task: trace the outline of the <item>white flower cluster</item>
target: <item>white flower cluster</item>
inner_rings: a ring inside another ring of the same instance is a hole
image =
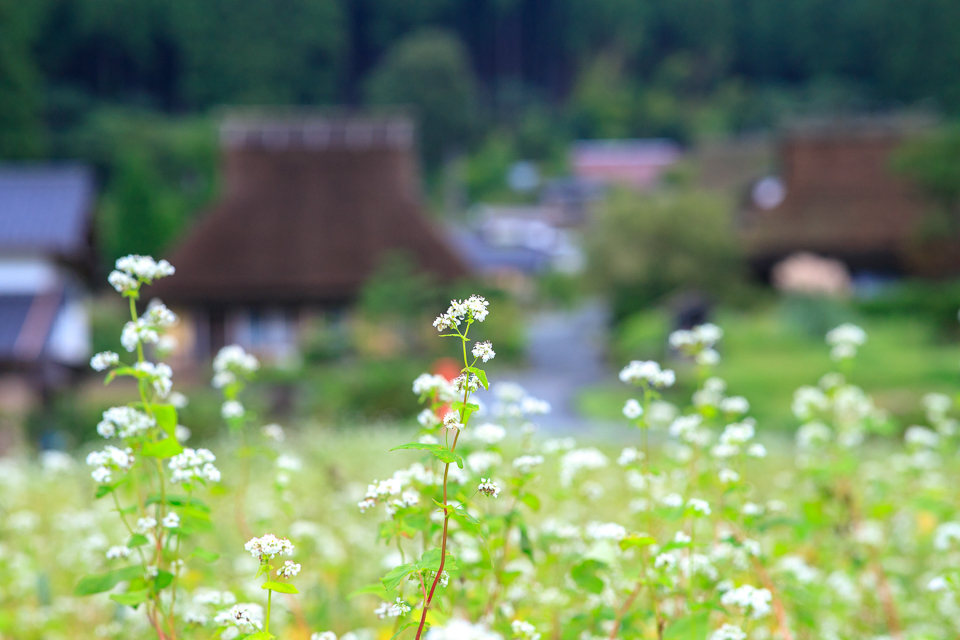
[[[425,640],[503,640],[502,636],[480,623],[475,624],[460,618],[453,618],[444,625],[431,626],[426,635]]]
[[[135,352],[139,343],[148,344],[156,344],[159,340],[159,333],[153,326],[147,323],[142,318],[135,321],[130,321],[125,324],[121,334],[121,345],[129,352]]]
[[[261,427],[261,434],[269,440],[279,443],[285,441],[285,433],[283,427],[278,424],[269,424]]]
[[[766,589],[758,589],[750,585],[745,584],[724,593],[721,597],[721,603],[725,606],[734,606],[742,609],[754,619],[758,619],[763,617],[771,611],[770,603],[772,599],[772,595],[770,591]]]
[[[643,408],[638,400],[631,398],[626,401],[622,411],[625,417],[631,420],[635,420],[641,417],[643,413]]]
[[[523,474],[528,474],[536,467],[543,464],[544,460],[543,456],[537,455],[520,455],[512,461],[512,466]]]
[[[419,495],[414,489],[403,490],[404,482],[416,477],[427,484],[432,484],[434,480],[432,474],[417,462],[410,470],[400,470],[394,473],[393,477],[383,481],[374,480],[368,487],[364,499],[357,504],[361,514],[374,507],[381,501],[386,502],[388,514],[392,516],[399,509],[416,506],[419,502]],[[397,499],[389,500],[394,496],[401,496]]]
[[[452,430],[462,430],[465,426],[465,424],[461,422],[460,412],[452,410],[450,410],[443,417],[442,423],[445,428]]]
[[[310,636],[310,640],[337,640],[336,634],[332,631],[325,631],[323,632],[315,632]]]
[[[835,360],[844,360],[856,357],[857,349],[865,343],[867,339],[867,334],[863,329],[856,325],[849,323],[845,323],[830,330],[826,335],[826,342],[831,348],[831,358]]]
[[[711,323],[706,323],[697,326],[690,330],[677,330],[670,334],[668,341],[670,346],[684,355],[694,357],[698,364],[706,366],[714,366],[720,362],[720,356],[714,348],[716,344],[724,336],[721,328]]]
[[[180,518],[178,514],[172,511],[171,511],[166,514],[161,523],[164,528],[173,529],[180,527]]]
[[[436,374],[422,373],[414,381],[412,386],[414,394],[421,396],[436,393],[440,400],[449,401],[456,399],[456,395],[449,381],[441,375]]]
[[[586,537],[593,540],[606,540],[619,541],[623,539],[627,536],[627,531],[623,526],[616,523],[591,522],[586,525],[585,532]]]
[[[473,393],[477,391],[480,385],[479,378],[473,374],[461,374],[450,383],[454,391],[459,395],[463,394],[466,391]]]
[[[960,522],[951,522],[941,523],[934,532],[933,544],[935,549],[939,551],[947,551],[956,543],[960,543]]]
[[[928,393],[921,400],[921,404],[925,410],[926,416],[930,423],[941,435],[949,437],[957,434],[960,430],[960,422],[956,418],[948,417],[947,412],[953,407],[953,401],[949,396],[938,393]]]
[[[517,619],[512,621],[511,628],[514,638],[521,640],[540,640],[541,636],[534,625],[528,622]]]
[[[222,348],[214,359],[213,364],[214,375],[212,383],[215,388],[222,388],[237,382],[237,376],[248,378],[259,369],[260,363],[256,357],[248,353],[240,345],[229,345]]]
[[[492,479],[482,478],[477,491],[489,497],[497,498],[501,490],[497,484]]]
[[[218,613],[214,619],[214,623],[220,627],[236,627],[245,632],[251,632],[262,629],[263,619],[263,609],[261,605],[252,603],[241,603],[233,606],[228,610]]]
[[[711,455],[721,459],[733,457],[741,453],[741,447],[747,444],[746,455],[758,458],[766,457],[767,453],[766,449],[761,443],[749,443],[755,437],[755,423],[750,417],[740,422],[728,424],[721,435],[719,443],[711,449]]]
[[[725,623],[718,629],[712,632],[708,638],[708,640],[745,640],[747,635],[740,627],[729,623]]]
[[[480,322],[484,321],[488,313],[489,302],[481,296],[473,295],[465,300],[452,300],[448,309],[445,313],[437,317],[433,324],[439,331],[450,329],[458,326],[465,320],[469,322],[474,320]]]
[[[285,555],[292,556],[294,547],[292,543],[286,538],[278,538],[272,534],[267,534],[259,538],[255,537],[248,541],[244,547],[253,557],[263,563],[267,560],[275,558],[278,555]]]
[[[108,277],[108,281],[119,293],[125,293],[137,290],[142,282],[150,283],[154,280],[171,275],[176,271],[166,260],[155,261],[151,256],[129,255],[116,260],[115,269]]]
[[[242,418],[245,414],[245,409],[240,401],[234,400],[226,400],[221,407],[221,416],[226,420],[230,420]]]
[[[97,431],[103,438],[110,438],[117,434],[122,438],[138,437],[156,425],[155,420],[145,413],[131,407],[121,406],[110,408],[103,413],[101,422],[97,425]]]
[[[607,457],[596,448],[584,448],[580,449],[574,449],[565,453],[560,459],[560,470],[559,474],[561,485],[568,488],[576,475],[582,470],[592,470],[606,467],[609,461]]]
[[[172,377],[173,373],[171,367],[164,363],[153,363],[144,361],[135,364],[134,369],[144,374],[157,393],[159,397],[166,398],[170,393],[172,386]]]
[[[116,545],[110,547],[105,554],[106,559],[123,559],[129,557],[131,554],[131,549],[125,546]]]
[[[375,609],[374,614],[378,616],[380,619],[400,617],[400,616],[410,612],[411,608],[398,597],[394,603],[383,602]]]
[[[113,366],[119,365],[119,356],[117,353],[110,351],[105,351],[96,354],[91,358],[90,363],[91,368],[98,372],[103,371]]]
[[[286,560],[283,566],[277,570],[277,576],[289,579],[296,576],[301,571],[301,565],[298,563],[294,563],[290,560]]]
[[[168,463],[172,473],[170,479],[171,483],[188,483],[196,479],[211,482],[219,482],[221,478],[221,473],[213,464],[217,457],[209,450],[204,448],[196,449],[186,448],[179,454],[172,457]]]
[[[87,465],[95,467],[91,474],[94,480],[101,484],[111,483],[113,471],[128,471],[135,463],[132,448],[121,449],[109,445],[99,452],[91,452],[86,459]]]
[[[484,423],[472,430],[472,439],[488,445],[493,445],[502,441],[506,436],[506,429],[499,425],[491,423]]]
[[[474,345],[472,349],[472,353],[474,357],[479,358],[485,363],[494,358],[496,354],[492,347],[491,341],[485,341],[483,342],[479,342]]]
[[[666,369],[662,370],[659,364],[654,361],[632,361],[620,371],[619,377],[622,382],[629,384],[646,384],[652,387],[662,388],[671,386],[676,382],[675,374],[672,370]]]

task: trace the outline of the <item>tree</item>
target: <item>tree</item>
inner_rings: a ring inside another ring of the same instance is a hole
[[[32,30],[32,16],[27,3],[21,3],[14,0],[0,0],[0,158],[15,159],[35,157],[41,154],[43,149],[43,125],[41,117],[40,77],[36,69],[29,49]]]
[[[430,29],[425,29],[411,34],[394,45],[371,74],[367,82],[368,103],[375,105],[409,105],[415,109],[420,123],[422,151],[428,166],[436,166],[446,151],[466,144],[470,138],[476,122],[476,82],[464,47],[454,34]]]
[[[950,235],[960,234],[960,125],[952,125],[935,130],[924,135],[907,141],[895,155],[893,162],[895,168],[915,184],[930,200],[935,208],[933,219],[927,228],[944,227],[940,229]],[[938,220],[946,223],[942,225],[935,224]]]

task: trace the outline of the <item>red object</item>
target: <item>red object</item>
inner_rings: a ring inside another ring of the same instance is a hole
[[[441,375],[449,381],[453,380],[460,375],[462,368],[457,360],[449,357],[444,357],[436,360],[433,365],[432,370],[435,375]]]

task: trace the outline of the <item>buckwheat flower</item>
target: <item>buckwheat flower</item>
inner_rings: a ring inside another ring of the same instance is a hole
[[[221,408],[221,415],[224,419],[228,420],[241,418],[245,415],[245,410],[243,406],[239,401],[233,400],[229,400],[224,402]]]
[[[719,354],[715,349],[707,348],[696,354],[695,359],[696,363],[702,366],[711,367],[718,365],[721,359]]]
[[[179,528],[180,524],[180,519],[179,515],[175,512],[171,511],[165,515],[162,521],[162,526],[165,528],[172,529]]]
[[[619,375],[621,381],[630,384],[647,384],[654,387],[668,387],[673,385],[675,381],[675,373],[671,370],[661,370],[660,365],[653,361],[633,361],[622,369]]]
[[[829,442],[832,436],[832,431],[824,423],[817,421],[804,424],[797,431],[796,438],[797,446],[801,449],[813,449],[823,446]]]
[[[172,392],[168,398],[169,403],[177,409],[182,409],[186,407],[189,403],[189,399],[183,393],[177,392]]]
[[[297,457],[287,454],[283,454],[278,456],[275,462],[276,467],[281,470],[291,472],[298,472],[302,470],[302,461]]]
[[[129,321],[123,327],[120,340],[123,347],[129,352],[135,351],[139,342],[139,337],[137,325],[134,321]]]
[[[155,261],[152,257],[132,254],[118,259],[115,265],[117,270],[144,281],[149,282],[156,279],[174,274],[175,270],[173,266],[165,260]]]
[[[213,369],[216,374],[228,372],[246,377],[250,376],[260,368],[260,363],[256,357],[248,353],[240,345],[229,345],[222,348],[214,359],[213,364]]]
[[[772,599],[772,595],[770,591],[766,589],[758,589],[746,584],[728,591],[721,596],[721,603],[726,606],[732,606],[741,608],[754,619],[762,618],[770,612],[770,603]]]
[[[688,510],[693,513],[698,515],[707,516],[711,514],[711,509],[709,503],[701,499],[694,498],[690,498],[686,505]]]
[[[855,356],[858,348],[866,342],[867,336],[863,329],[855,325],[849,323],[845,323],[829,331],[826,336],[826,343],[832,347],[831,356],[834,360],[841,360],[851,358]]]
[[[683,544],[689,544],[691,541],[691,537],[683,531],[677,531],[674,536],[673,541],[674,543]]]
[[[157,302],[151,302],[146,311],[141,318],[145,323],[160,328],[168,328],[177,324],[178,320],[177,316],[168,308],[163,303]]]
[[[490,423],[484,423],[472,430],[472,437],[477,440],[486,444],[491,445],[498,443],[504,439],[506,435],[506,430],[502,426]]]
[[[156,578],[159,574],[159,567],[155,565],[151,565],[146,567],[145,572],[146,578],[151,579]]]
[[[609,461],[607,457],[601,452],[595,448],[590,448],[576,449],[569,451],[562,456],[560,460],[560,471],[559,475],[562,486],[566,487],[570,486],[574,477],[582,470],[593,470],[605,467]]]
[[[617,460],[618,465],[625,467],[643,458],[643,453],[638,451],[635,447],[626,447],[621,452]]]
[[[732,484],[738,482],[741,476],[734,470],[727,468],[723,468],[718,473],[718,477],[721,483],[726,484]]]
[[[109,438],[118,435],[122,438],[137,437],[155,426],[155,420],[145,413],[131,407],[122,406],[111,408],[103,412],[101,421],[97,427],[98,433],[105,438]]]
[[[139,362],[134,365],[135,370],[145,375],[146,379],[151,383],[157,393],[161,398],[165,398],[169,393],[172,387],[172,377],[173,373],[171,367],[164,363]]]
[[[278,555],[283,555],[292,556],[294,547],[292,543],[286,538],[278,538],[272,534],[267,534],[259,538],[255,537],[248,541],[244,546],[247,551],[262,564],[267,560],[275,558]]]
[[[417,415],[417,422],[423,427],[429,429],[434,428],[440,424],[440,420],[431,409],[424,409]]]
[[[671,508],[677,508],[683,506],[684,502],[682,496],[676,493],[671,493],[661,498],[661,503],[665,506]]]
[[[730,445],[741,445],[745,444],[755,436],[755,428],[753,423],[749,418],[741,422],[729,424],[728,423],[720,437],[721,444]]]
[[[694,440],[702,422],[702,417],[698,414],[690,414],[692,415],[681,416],[677,417],[672,423],[669,428],[669,434],[674,437],[689,442]]]
[[[624,416],[629,419],[632,420],[638,419],[643,413],[643,409],[638,400],[632,398],[627,400],[622,410]]]
[[[489,497],[497,498],[501,490],[497,484],[491,479],[481,478],[481,482],[478,486],[478,491],[483,494]]]
[[[743,396],[732,396],[723,399],[720,404],[720,410],[726,413],[742,415],[748,412],[750,406],[748,401]]]
[[[113,270],[109,275],[108,280],[109,284],[118,292],[122,294],[136,290],[139,285],[138,281],[127,274],[120,271]]]
[[[132,550],[125,546],[115,545],[117,546],[112,546],[106,551],[105,555],[108,560],[113,559],[121,559],[129,557]]]
[[[928,582],[926,587],[928,591],[934,592],[938,592],[948,590],[949,584],[945,578],[941,576],[936,576]]]
[[[451,382],[452,387],[458,394],[462,394],[464,391],[475,392],[479,388],[480,384],[479,378],[473,374],[462,374]]]
[[[741,508],[741,513],[745,515],[750,517],[755,516],[762,514],[763,510],[761,506],[756,504],[752,502],[746,502]]]
[[[729,623],[725,623],[718,629],[712,632],[708,638],[708,640],[744,640],[747,638],[747,634],[738,626]]]
[[[763,458],[767,456],[767,449],[763,444],[759,443],[752,443],[747,447],[746,452],[748,456],[756,458]]]
[[[395,603],[391,603],[383,602],[374,610],[374,614],[378,616],[381,619],[399,617],[409,612],[412,609],[401,600],[398,596]]]
[[[220,479],[220,473],[212,463],[217,459],[210,450],[203,448],[195,449],[186,447],[181,453],[172,457],[168,464],[171,471],[171,483],[191,482],[195,478],[217,483]]]
[[[522,621],[518,619],[512,621],[511,626],[512,635],[519,640],[540,640],[541,636],[534,625],[526,621]]]
[[[512,466],[523,474],[528,474],[536,467],[543,464],[544,460],[543,456],[537,455],[523,455],[516,458],[512,461]]]
[[[310,640],[338,640],[336,634],[331,631],[325,631],[323,632],[316,632],[311,635]]]
[[[284,429],[278,424],[269,424],[261,427],[261,433],[266,439],[278,442],[283,442],[285,439]]]
[[[134,461],[132,448],[121,449],[109,445],[99,452],[91,452],[86,459],[87,465],[96,467],[91,474],[94,480],[101,484],[111,483],[113,471],[126,471],[133,467]]]
[[[549,402],[529,396],[525,396],[520,403],[520,410],[523,415],[531,416],[532,415],[545,415],[551,412],[551,406]]]
[[[103,371],[110,367],[115,366],[119,363],[119,356],[117,353],[110,351],[105,351],[96,354],[91,358],[90,365],[95,371]]]
[[[940,442],[940,436],[932,430],[919,426],[911,426],[906,431],[904,435],[905,444],[909,447],[915,447],[936,448]]]
[[[301,565],[286,559],[283,566],[278,569],[277,572],[278,577],[286,578],[288,579],[296,576],[301,571]]]
[[[815,417],[819,413],[827,410],[829,406],[829,399],[823,391],[816,387],[804,386],[799,388],[795,391],[792,406],[792,410],[795,416],[801,420],[809,420]]]
[[[619,541],[623,539],[627,536],[627,532],[624,527],[616,523],[589,522],[586,526],[585,533],[588,538],[595,540],[608,540]]]
[[[234,626],[245,632],[251,632],[262,629],[263,613],[263,609],[261,605],[250,603],[242,603],[235,605],[228,610],[219,613],[214,617],[214,622],[217,626],[224,627]]]
[[[470,470],[478,474],[483,474],[491,468],[498,465],[502,462],[502,458],[498,453],[491,451],[477,451],[467,455],[465,461]]]
[[[483,341],[475,344],[472,349],[472,353],[474,357],[481,358],[483,362],[487,362],[495,357],[495,352],[490,341]]]
[[[446,413],[443,419],[443,426],[450,430],[461,430],[466,426],[460,420],[460,416],[459,412],[451,410]]]
[[[147,516],[148,517],[142,517],[138,519],[135,528],[138,534],[145,534],[153,530],[157,527],[157,521],[155,518]]]
[[[422,444],[438,444],[439,442],[438,438],[432,435],[428,434],[424,434],[418,438],[418,442]]]
[[[933,539],[934,548],[939,551],[945,551],[951,548],[954,543],[960,543],[960,523],[956,522],[946,522],[938,526],[934,533],[934,541]]]
[[[802,557],[795,555],[788,555],[781,558],[779,562],[779,568],[785,572],[791,574],[799,583],[808,584],[820,578],[820,573],[816,568],[809,566]]]
[[[676,557],[668,553],[661,553],[654,559],[654,568],[665,571],[669,571],[675,568],[677,561]]]

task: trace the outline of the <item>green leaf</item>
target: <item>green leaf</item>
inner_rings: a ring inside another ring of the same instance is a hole
[[[412,626],[413,626],[419,623],[416,621],[413,621],[406,623],[399,628],[397,632],[389,640],[395,640],[403,631]]]
[[[489,385],[485,371],[476,367],[468,367],[469,371],[476,375],[482,385],[485,389],[489,389]]]
[[[456,454],[443,445],[437,444],[413,443],[409,443],[392,448],[390,451],[405,449],[422,450],[428,451],[443,462],[448,464],[456,462],[459,468],[463,468],[463,461],[462,457]]]
[[[531,561],[534,561],[533,548],[526,525],[521,521],[519,525],[520,535],[520,543],[521,551],[530,558]]]
[[[594,559],[588,559],[572,567],[571,575],[575,583],[586,591],[597,594],[601,593],[603,589],[603,580],[596,575],[597,570],[604,568],[606,564]]]
[[[260,631],[244,637],[242,640],[274,640],[275,636],[265,631]]]
[[[112,484],[110,485],[99,485],[96,490],[95,495],[95,499],[99,499],[114,491],[118,485]]]
[[[631,547],[642,547],[654,544],[656,541],[653,537],[647,536],[631,535],[621,540],[619,544],[621,549],[625,550]]]
[[[273,568],[270,564],[262,563],[259,567],[255,579],[259,578],[260,576],[268,573]]]
[[[149,590],[143,588],[142,590],[132,591],[122,594],[112,594],[108,597],[119,604],[135,607],[144,602],[149,598]]]
[[[708,632],[708,620],[709,612],[703,611],[678,619],[664,630],[663,636],[663,640],[704,640]]]
[[[103,574],[86,576],[81,579],[74,590],[74,595],[79,596],[90,595],[103,592],[108,591],[122,581],[132,580],[142,576],[143,568],[138,565],[134,565],[114,570]]]
[[[170,585],[174,581],[174,576],[172,573],[165,571],[159,571],[154,580],[154,587],[156,591],[160,591]]]
[[[294,585],[287,583],[269,581],[262,584],[260,588],[282,593],[298,594],[299,592]]]
[[[157,405],[153,407],[153,413],[158,425],[170,436],[174,436],[178,418],[176,409],[173,405],[167,404]]]
[[[427,551],[422,555],[420,560],[416,563],[416,567],[421,570],[438,571],[440,566],[440,549],[433,548]],[[452,554],[448,553],[444,566],[445,570],[449,569],[452,570],[457,568]]]
[[[107,374],[104,381],[104,385],[107,385],[119,376],[130,376],[137,377],[143,374],[132,367],[124,366],[112,370]]]
[[[363,587],[352,592],[347,595],[347,600],[352,599],[361,595],[372,594],[378,594],[382,595],[384,591],[384,586],[379,583]]]
[[[539,499],[534,495],[529,493],[525,493],[520,500],[524,503],[534,511],[539,511],[541,504]]]
[[[416,565],[410,563],[397,566],[386,574],[381,580],[381,582],[387,591],[391,591],[397,587],[408,575],[417,569]]]
[[[133,534],[127,544],[127,548],[135,548],[146,544],[150,541],[148,539],[145,535],[139,534]]]
[[[167,457],[171,457],[182,452],[183,448],[174,437],[170,437],[158,442],[149,442],[144,445],[141,453],[143,456],[163,458]]]
[[[198,547],[191,553],[191,557],[195,557],[200,559],[209,563],[215,562],[221,555]]]

